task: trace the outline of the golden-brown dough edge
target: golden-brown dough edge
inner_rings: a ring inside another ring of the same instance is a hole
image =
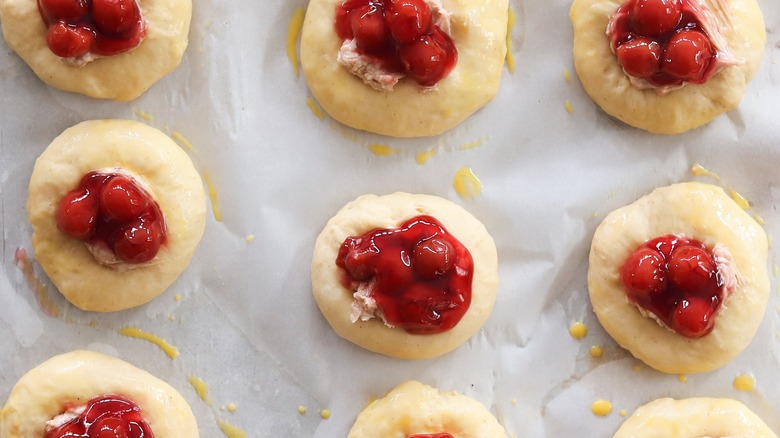
[[[715,13],[721,25],[725,23],[722,17],[727,16],[730,6],[731,25],[724,35],[737,59],[744,60],[744,64],[728,68],[701,85],[689,85],[660,97],[653,90],[640,90],[631,85],[611,49],[606,32],[608,21],[623,0],[574,0],[570,12],[574,33],[574,44],[573,48],[575,68],[586,92],[605,112],[630,125],[653,133],[674,134],[701,126],[721,114],[737,107],[742,99],[745,89],[759,67],[766,42],[765,27],[762,14],[756,0],[703,0]]]
[[[434,196],[398,192],[386,196],[364,195],[349,203],[330,219],[316,241],[312,263],[312,285],[314,297],[322,313],[336,332],[342,337],[368,350],[394,357],[415,359],[439,356],[456,348],[479,330],[492,311],[498,287],[497,254],[495,244],[482,223],[461,207],[447,200]],[[341,284],[342,272],[335,262],[341,245],[347,237],[360,235],[377,228],[397,227],[405,221],[419,215],[429,215],[440,221],[444,228],[464,245],[470,251],[474,264],[471,305],[459,323],[451,330],[441,333],[429,335],[412,335],[399,328],[387,328],[379,318],[351,323],[350,316],[353,292]]]
[[[147,22],[147,33],[140,46],[130,51],[93,61],[82,67],[74,66],[65,63],[50,51],[46,43],[46,27],[39,13],[36,0],[0,0],[0,18],[5,39],[10,48],[24,60],[41,80],[53,87],[97,98],[105,98],[123,101],[135,99],[161,78],[176,69],[188,44],[188,35],[192,12],[192,0],[139,0],[142,13]]]
[[[637,409],[634,414],[625,421],[612,438],[686,438],[719,437],[769,438],[777,438],[776,434],[758,417],[744,405],[736,400],[719,398],[692,398],[677,400],[669,398],[661,398],[653,401]]]
[[[589,258],[588,285],[593,309],[605,330],[624,348],[653,368],[668,373],[693,373],[709,371],[721,367],[747,347],[756,332],[765,312],[769,293],[769,281],[767,269],[767,239],[764,230],[718,186],[694,182],[687,182],[659,188],[629,205],[611,212],[598,227],[594,235]],[[739,279],[739,284],[719,312],[712,333],[697,339],[692,339],[681,336],[661,326],[654,320],[641,315],[635,305],[628,302],[620,278],[619,269],[629,255],[647,240],[666,234],[680,234],[700,241],[710,248],[719,243],[726,246],[733,258]]]
[[[492,414],[480,403],[464,395],[453,392],[441,392],[436,389],[415,381],[408,381],[399,385],[384,397],[373,402],[361,412],[349,433],[348,438],[373,438],[404,437],[415,434],[448,432],[456,438],[505,438],[506,434],[503,428]]]
[[[335,33],[334,26],[336,6],[341,0],[310,0],[302,32],[301,47],[301,60],[303,71],[312,94],[322,107],[336,120],[353,128],[396,137],[415,137],[436,135],[454,127],[475,111],[489,102],[497,93],[506,53],[506,39],[508,20],[508,0],[442,0],[443,7],[452,13],[452,35],[458,50],[458,62],[450,74],[436,85],[434,90],[424,91],[413,81],[406,79],[400,81],[392,92],[377,92],[351,74],[337,62],[336,57],[342,42]]]
[[[37,160],[30,181],[27,206],[29,220],[33,229],[32,243],[36,259],[54,284],[71,303],[84,310],[107,312],[125,309],[146,303],[167,289],[188,265],[205,229],[205,195],[200,177],[186,153],[167,136],[158,130],[139,122],[128,120],[95,120],[83,122],[68,129],[55,139]],[[56,227],[56,210],[62,197],[77,186],[83,175],[93,170],[120,167],[140,176],[146,182],[162,211],[166,222],[167,240],[151,263],[122,272],[97,263],[85,244],[62,233]]]
[[[0,436],[7,438],[24,438],[43,437],[45,422],[60,414],[67,403],[82,404],[94,397],[110,394],[126,396],[140,407],[144,419],[151,427],[156,438],[199,438],[199,433],[196,420],[188,404],[180,394],[168,384],[145,371],[114,357],[90,351],[78,350],[53,357],[27,373],[17,382],[0,414]]]

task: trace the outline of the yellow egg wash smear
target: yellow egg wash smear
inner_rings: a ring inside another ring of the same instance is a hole
[[[711,172],[700,165],[698,164],[693,164],[690,170],[692,174],[696,175],[697,176],[706,176],[712,178],[716,180],[720,180],[720,177],[716,174],[712,172]]]
[[[463,167],[457,171],[454,177],[453,186],[459,196],[463,199],[470,199],[481,195],[482,185],[480,181],[469,167]]]
[[[190,152],[194,152],[194,148],[193,144],[180,133],[177,131],[172,131],[171,133],[171,137],[179,143],[187,148]]]
[[[206,184],[209,197],[211,201],[213,214],[216,221],[221,222],[222,220],[222,216],[219,205],[217,192],[215,187],[208,172],[204,171],[203,176]]]
[[[572,337],[579,340],[583,339],[587,335],[587,331],[588,331],[587,327],[584,323],[580,322],[574,322],[570,327],[569,332]]]
[[[17,266],[20,270],[25,278],[27,283],[34,293],[40,308],[47,315],[53,317],[57,317],[61,316],[61,311],[49,297],[47,286],[38,278],[34,271],[31,259],[29,258],[25,249],[20,247],[15,251],[15,261]]]
[[[746,374],[742,374],[734,378],[733,385],[738,391],[747,392],[752,391],[756,388],[756,383],[755,379],[752,375]]]
[[[383,144],[371,144],[367,146],[369,151],[378,156],[387,156],[396,154],[400,151],[390,146]]]
[[[311,111],[317,118],[322,120],[325,117],[323,112],[316,103],[313,98],[309,97],[306,101],[307,105]]]
[[[216,418],[217,422],[220,429],[227,438],[246,438],[247,434],[244,430],[221,419],[222,418]]]
[[[305,10],[303,7],[299,7],[294,10],[293,15],[289,23],[286,41],[286,46],[287,56],[294,70],[295,76],[299,78],[300,70],[297,52],[297,42],[300,36],[305,16]]]
[[[736,191],[732,189],[729,192],[731,198],[744,210],[750,209],[750,205],[749,201]]]
[[[603,417],[609,415],[612,411],[612,403],[606,400],[600,399],[593,402],[591,406],[591,410],[593,414],[599,416]]]
[[[145,340],[156,345],[167,355],[172,359],[176,359],[179,355],[179,352],[177,348],[171,345],[166,341],[159,337],[135,327],[128,326],[119,330],[119,334],[129,337]]]
[[[513,28],[515,24],[516,19],[515,14],[513,9],[510,4],[508,11],[508,21],[507,26],[506,45],[507,49],[506,56],[506,62],[508,70],[512,75],[515,70],[515,61],[512,49],[511,37]]]
[[[140,110],[138,109],[133,109],[134,114],[138,117],[144,120],[149,122],[154,121],[154,117],[148,113]]]
[[[195,390],[200,399],[205,402],[209,406],[213,405],[212,401],[208,398],[208,394],[209,388],[205,381],[195,376],[189,376],[188,381]]]
[[[438,146],[433,148],[426,151],[416,153],[415,158],[417,165],[424,165],[427,161],[438,153]]]

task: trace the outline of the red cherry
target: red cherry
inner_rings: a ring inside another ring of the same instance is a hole
[[[62,58],[73,58],[85,54],[92,48],[95,38],[94,32],[83,26],[72,26],[67,24],[63,21],[60,21],[49,27],[47,33],[47,45],[54,54]]]
[[[661,53],[661,48],[657,41],[648,38],[640,37],[629,41],[619,46],[616,51],[617,57],[625,72],[631,76],[639,78],[649,78],[658,71],[660,63]]]
[[[44,13],[52,22],[61,20],[72,23],[77,21],[89,13],[89,5],[87,0],[39,0],[38,3],[40,8]]]
[[[662,64],[662,70],[666,73],[676,78],[686,81],[697,82],[703,78],[713,56],[713,52],[711,44],[707,36],[699,30],[683,30],[671,36],[666,45],[665,52]]]
[[[710,332],[713,326],[712,315],[712,304],[711,299],[694,297],[679,301],[675,307],[671,317],[671,328],[677,333],[685,337],[694,338],[702,337]]]
[[[375,275],[375,271],[373,268],[372,261],[376,259],[379,255],[378,253],[370,248],[355,247],[347,251],[343,258],[343,266],[352,281],[364,281],[368,280]]]
[[[417,39],[428,32],[432,24],[430,7],[422,0],[390,0],[387,4],[386,20],[393,38],[400,44],[409,43]]]
[[[146,209],[148,205],[148,196],[139,189],[134,182],[123,176],[118,176],[109,180],[102,188],[100,192],[100,209],[101,213],[105,219],[121,222],[129,221],[140,216]]]
[[[668,265],[669,275],[669,280],[677,287],[686,293],[693,294],[707,287],[715,276],[716,272],[716,266],[713,259],[705,249],[695,246],[681,246],[674,250],[670,257]]]
[[[90,438],[129,438],[129,430],[128,426],[124,420],[118,417],[112,416],[107,416],[99,419],[89,427],[88,434]]]
[[[682,0],[635,0],[634,4],[631,10],[631,23],[636,32],[645,36],[657,36],[674,30],[680,22],[682,17]]]
[[[456,254],[453,245],[445,239],[439,239],[434,237],[423,241],[416,245],[413,252],[412,264],[418,275],[427,280],[431,280],[442,275],[450,270],[454,266]]]
[[[142,263],[153,259],[156,255],[162,243],[162,232],[159,225],[154,221],[137,219],[118,229],[112,240],[113,245],[112,248],[117,257],[128,263]]]
[[[98,209],[97,196],[86,190],[76,190],[65,195],[60,202],[56,214],[56,221],[58,229],[69,236],[81,240],[86,240],[94,234],[97,225]]]
[[[629,296],[638,301],[644,301],[664,292],[667,287],[667,274],[663,257],[658,251],[645,247],[641,247],[629,256],[624,263],[620,271],[621,280]]]
[[[358,8],[352,11],[350,15],[351,23],[351,28],[356,44],[357,48],[366,52],[376,52],[380,51],[386,47],[389,41],[390,31],[384,18],[383,10],[373,3]]]
[[[140,10],[135,0],[92,0],[92,16],[96,25],[100,31],[109,35],[115,35],[122,34],[129,31],[135,27],[140,20]]]
[[[411,43],[402,45],[399,54],[400,60],[404,67],[406,74],[423,86],[433,86],[449,72],[454,64],[455,50],[450,39],[443,32],[435,32],[423,36]]]

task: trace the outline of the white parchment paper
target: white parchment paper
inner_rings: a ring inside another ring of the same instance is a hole
[[[55,354],[83,347],[112,353],[168,381],[184,395],[197,415],[203,437],[221,437],[218,418],[242,428],[249,436],[342,437],[370,398],[381,396],[403,380],[416,379],[444,390],[457,390],[484,402],[511,434],[521,437],[610,437],[624,419],[619,414],[659,397],[717,396],[742,400],[776,430],[780,429],[780,298],[777,287],[777,250],[770,248],[771,299],[758,334],[745,352],[719,371],[689,376],[686,383],[642,366],[602,331],[587,301],[586,272],[590,237],[605,214],[665,184],[697,179],[734,189],[748,199],[774,242],[780,239],[780,77],[780,2],[760,0],[769,34],[763,64],[739,108],[701,128],[675,137],[652,135],[620,124],[603,114],[581,89],[572,65],[568,0],[510,1],[518,20],[511,36],[517,68],[513,75],[505,70],[498,98],[454,130],[435,138],[400,140],[359,133],[311,113],[305,79],[296,76],[284,50],[288,25],[296,8],[306,7],[306,0],[264,1],[196,0],[188,50],[181,66],[136,101],[125,103],[98,101],[46,87],[5,44],[0,44],[0,228],[3,234],[0,279],[0,400],[5,398],[20,375]],[[69,305],[50,285],[50,296],[64,312],[58,319],[44,315],[14,261],[15,249],[30,249],[30,229],[25,213],[26,188],[35,159],[62,130],[83,120],[99,118],[144,118],[146,122],[170,133],[177,132],[192,143],[195,163],[213,179],[224,220],[209,218],[205,236],[190,268],[166,293],[142,308],[111,314],[84,313]],[[403,361],[366,352],[337,337],[320,314],[310,293],[309,270],[313,241],[327,220],[345,203],[363,193],[389,193],[397,190],[433,194],[458,202],[484,222],[498,245],[501,285],[495,311],[479,334],[453,353],[431,360]],[[481,197],[461,200],[451,184],[456,170],[468,165],[484,184]],[[124,325],[137,327],[162,337],[180,349],[181,356],[173,361],[153,344],[117,334]],[[193,375],[208,383],[213,407],[200,400],[186,379]],[[758,383],[754,392],[738,392],[731,382],[739,374],[752,374]],[[613,402],[614,412],[603,419],[590,413],[591,401],[603,398]],[[577,342],[567,332],[575,320],[588,324],[588,337]],[[690,174],[694,162],[718,174],[720,181]],[[367,146],[380,143],[399,151],[386,157],[373,154]],[[415,152],[438,149],[425,164],[416,164]],[[594,344],[604,346],[604,356],[594,360],[587,351]],[[234,402],[235,413],[219,408]],[[317,413],[329,409],[329,420]],[[574,112],[563,109],[568,99]]]

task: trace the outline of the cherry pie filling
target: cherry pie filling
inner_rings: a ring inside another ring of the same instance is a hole
[[[361,236],[348,237],[340,247],[336,263],[345,273],[345,286],[355,291],[354,310],[359,295],[365,291],[367,302],[375,303],[376,315],[360,316],[364,319],[379,315],[387,325],[400,327],[412,334],[435,334],[450,330],[461,320],[470,305],[473,270],[473,260],[467,248],[443,228],[435,218],[422,215],[406,221],[397,228],[376,229]]]
[[[68,406],[63,414],[47,423],[43,438],[155,438],[149,425],[143,419],[140,408],[132,401],[122,396],[116,395],[104,395],[90,399],[85,406],[78,407]]]
[[[384,71],[408,76],[422,86],[431,87],[447,76],[457,62],[457,50],[450,36],[437,25],[432,18],[434,14],[426,0],[345,0],[336,7],[335,29],[338,36],[344,41],[354,40],[358,53],[369,58],[371,63]]]
[[[719,260],[724,257],[712,254],[723,249],[712,251],[707,249],[704,244],[696,240],[674,235],[664,235],[644,243],[627,258],[620,271],[620,277],[629,301],[638,306],[641,310],[678,334],[690,338],[700,338],[710,333],[714,327],[716,317],[726,298],[729,291],[725,284],[730,283],[728,270]]]
[[[705,24],[706,21],[715,21],[708,17],[709,11],[697,0],[627,0],[617,10],[611,19],[607,32],[610,38],[611,47],[626,74],[634,78],[646,81],[650,87],[665,88],[677,88],[687,83],[702,84],[715,74],[722,65],[718,59],[723,47],[717,47],[711,32],[718,32],[710,25]]]
[[[57,56],[68,59],[81,59],[90,54],[95,56],[106,57],[128,51],[138,46],[145,36],[147,23],[142,16],[137,0],[38,0],[38,9],[47,28],[46,38],[49,49]]]
[[[78,187],[67,194],[61,200],[56,213],[56,223],[59,230],[71,237],[86,242],[94,254],[101,250],[109,250],[119,261],[134,264],[143,263],[152,260],[166,241],[166,229],[162,212],[153,197],[130,176],[124,173],[92,171],[86,174],[80,182]]]

